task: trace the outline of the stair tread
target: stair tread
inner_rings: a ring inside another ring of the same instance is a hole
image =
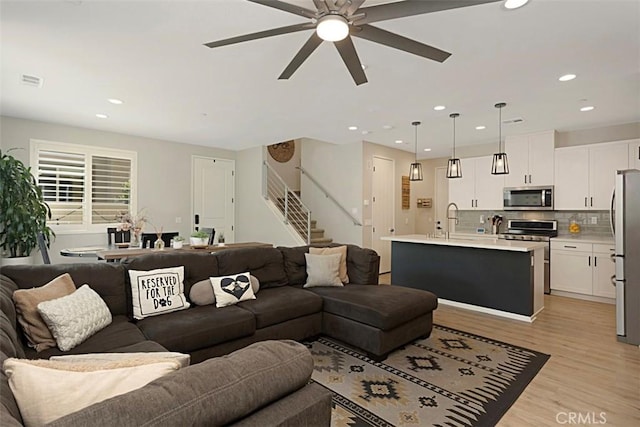
[[[333,240],[330,238],[312,238],[310,239],[311,243],[331,243]]]

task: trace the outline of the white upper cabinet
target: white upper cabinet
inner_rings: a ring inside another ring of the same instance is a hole
[[[589,180],[590,191],[589,202],[590,209],[599,210],[610,210],[611,198],[615,184],[616,170],[628,169],[628,144],[612,143],[591,148],[589,154],[590,175]]]
[[[555,150],[555,180],[554,205],[556,210],[570,210],[575,209],[582,210],[587,209],[588,204],[589,184],[589,152],[587,148],[579,147],[569,147]]]
[[[539,132],[530,134],[510,136],[506,137],[505,142],[505,150],[508,156],[510,173],[505,178],[505,187],[519,187],[553,185],[554,181],[554,165],[555,131],[551,130],[549,131]]]
[[[555,210],[609,210],[611,196],[615,181],[616,170],[628,168],[628,142],[613,142],[615,143],[595,144],[555,149]]]
[[[634,169],[640,169],[640,140],[634,140],[629,143],[629,168]]]
[[[492,156],[461,159],[462,178],[449,179],[449,201],[455,203],[460,210],[502,210],[503,206],[502,196],[502,192],[504,185],[504,175],[491,175]]]
[[[448,179],[449,187],[449,201],[456,203],[459,209],[464,210],[475,209],[475,160],[471,158],[466,159],[461,159],[462,178]]]

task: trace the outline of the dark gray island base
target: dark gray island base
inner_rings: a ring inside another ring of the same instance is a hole
[[[397,241],[392,238],[392,266],[391,281],[392,285],[427,290],[436,294],[442,303],[528,321],[533,321],[537,313],[543,309],[542,284],[536,282],[542,280],[542,249],[534,248],[530,250],[514,249],[495,249],[484,243],[457,245],[452,239],[451,244]]]

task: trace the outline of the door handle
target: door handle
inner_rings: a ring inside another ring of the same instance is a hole
[[[615,288],[616,284],[616,278],[614,274],[612,277],[611,275],[611,283]]]
[[[194,218],[195,230],[198,231],[199,220],[200,220],[199,214],[195,214]]]
[[[395,230],[394,228],[390,228],[389,231],[390,232],[392,233],[396,231]]]

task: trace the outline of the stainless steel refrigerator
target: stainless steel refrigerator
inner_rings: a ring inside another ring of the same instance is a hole
[[[618,170],[617,172],[611,206],[612,227],[615,241],[615,265],[616,305],[616,320],[618,340],[629,344],[640,345],[640,170]]]

